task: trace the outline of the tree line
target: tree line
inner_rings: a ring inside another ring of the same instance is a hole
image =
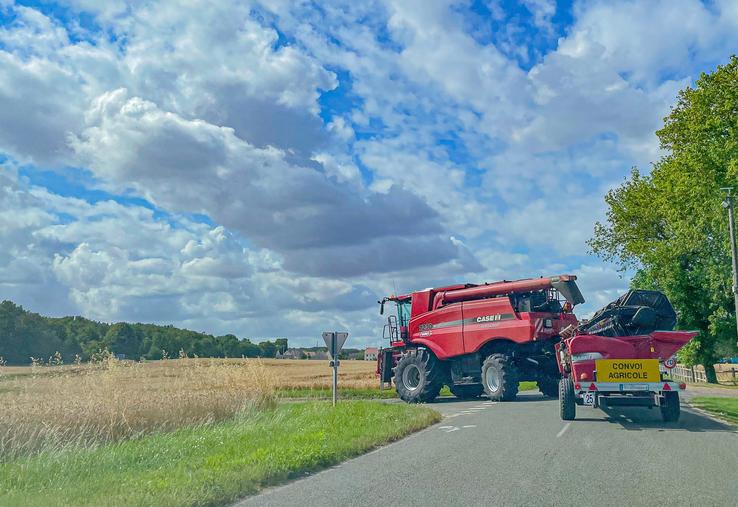
[[[7,300],[0,303],[0,356],[9,364],[21,365],[30,363],[32,357],[46,360],[59,351],[64,362],[72,362],[78,357],[83,361],[89,360],[96,353],[105,350],[133,359],[161,359],[166,356],[176,357],[181,351],[190,356],[209,357],[272,357],[288,349],[288,341],[284,338],[254,343],[247,339],[240,339],[232,334],[216,336],[171,326],[122,322],[111,324],[90,320],[79,316],[56,318],[45,317],[28,311],[21,306]]]

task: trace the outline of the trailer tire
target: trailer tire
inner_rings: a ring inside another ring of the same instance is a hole
[[[665,392],[664,394],[662,403],[660,407],[662,418],[664,422],[675,422],[679,420],[680,414],[680,402],[678,392]]]
[[[537,381],[537,385],[539,390],[544,396],[554,398],[559,398],[559,379],[555,377],[546,377]]]
[[[449,388],[452,394],[456,397],[463,400],[473,399],[477,399],[482,395],[484,391],[484,387],[480,384],[459,385],[455,385],[451,384]]]
[[[495,353],[487,357],[483,363],[481,372],[483,389],[491,401],[511,401],[515,399],[518,392],[519,384],[519,377],[517,369],[509,356],[499,353]]]
[[[562,420],[569,421],[574,420],[576,415],[576,398],[573,383],[570,378],[562,378],[559,382],[560,415]]]
[[[408,350],[399,360],[394,372],[396,390],[400,398],[407,403],[425,403],[433,401],[438,395],[444,383],[445,377],[442,366],[435,356],[425,349]]]

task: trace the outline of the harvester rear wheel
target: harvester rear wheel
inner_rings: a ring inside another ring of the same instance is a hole
[[[680,414],[680,402],[678,392],[665,392],[663,400],[660,407],[662,418],[664,422],[675,422],[679,420]]]
[[[496,401],[509,401],[514,400],[517,394],[519,385],[519,378],[517,369],[508,356],[500,353],[495,353],[487,357],[483,363],[481,372],[484,391],[491,400]]]
[[[449,388],[452,394],[458,398],[463,400],[470,399],[474,399],[479,398],[483,394],[484,390],[483,386],[481,384],[455,385],[451,384]]]
[[[425,349],[409,350],[399,360],[394,372],[397,393],[402,400],[409,403],[425,403],[433,401],[438,395],[444,383],[445,379],[442,366],[435,356]]]
[[[559,382],[560,415],[562,420],[570,421],[575,419],[576,413],[576,400],[573,383],[570,378],[562,378]]]

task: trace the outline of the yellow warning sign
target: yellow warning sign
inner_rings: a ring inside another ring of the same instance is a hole
[[[660,374],[659,363],[657,359],[604,359],[595,361],[596,367],[597,382],[618,382],[622,383],[631,382],[660,382]]]

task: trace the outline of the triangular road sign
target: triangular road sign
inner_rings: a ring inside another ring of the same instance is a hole
[[[336,332],[336,342],[335,353],[338,354],[341,350],[347,340],[348,334],[347,332]]]
[[[322,335],[329,353],[333,358],[338,355],[346,341],[349,333],[343,332],[323,332]]]
[[[322,335],[329,353],[331,352],[335,335],[335,333],[331,332],[323,332]]]

